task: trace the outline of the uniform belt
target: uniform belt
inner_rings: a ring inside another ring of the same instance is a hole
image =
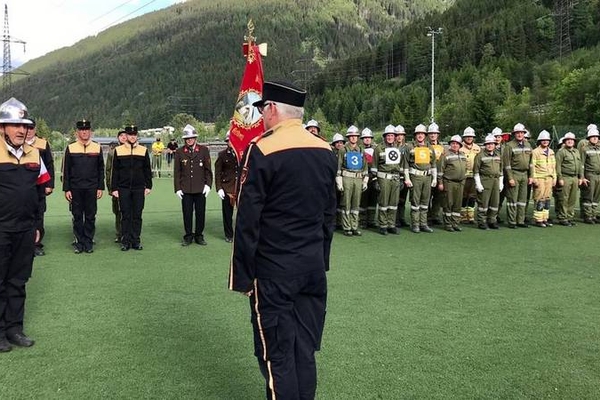
[[[409,174],[417,176],[425,176],[429,175],[429,170],[424,171],[413,168],[412,168],[410,169],[409,170]]]
[[[525,170],[521,169],[513,169],[515,168],[511,169],[514,171],[521,172],[523,173],[528,171],[528,169],[523,169]]]
[[[363,171],[355,172],[344,170],[342,171],[342,176],[346,177],[357,178],[362,178],[363,176]]]
[[[561,175],[569,177],[575,177],[578,175],[576,174],[568,174],[564,173]]]
[[[399,174],[393,174],[381,172],[377,172],[377,177],[379,178],[392,180],[395,179],[399,179]]]

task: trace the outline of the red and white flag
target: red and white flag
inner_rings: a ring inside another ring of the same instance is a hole
[[[257,45],[254,41],[252,34],[254,26],[251,20],[248,24],[249,34],[245,37],[246,41],[243,46],[246,63],[244,74],[230,127],[230,143],[240,161],[250,141],[255,137],[263,133],[263,119],[261,113],[251,104],[262,99],[263,74],[262,61],[262,56],[266,56],[266,44]]]

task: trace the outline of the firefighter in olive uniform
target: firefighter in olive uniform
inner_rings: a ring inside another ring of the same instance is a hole
[[[343,208],[342,197],[342,191],[336,189],[336,229],[342,229]],[[344,136],[339,133],[335,133],[332,138],[331,146],[335,157],[336,157],[336,161],[339,155],[339,151],[344,147],[345,143]]]
[[[575,216],[574,210],[579,187],[583,181],[583,171],[580,152],[575,147],[576,136],[571,132],[567,132],[563,137],[563,146],[555,153],[556,165],[557,185],[560,189],[559,193],[560,199],[555,206],[556,209],[558,203],[558,208],[556,211],[558,223],[563,226],[575,226],[574,218]]]
[[[585,221],[585,215],[583,203],[583,194],[582,194],[584,187],[583,189],[583,185],[581,188],[581,192],[579,198],[580,214],[580,218]],[[586,137],[580,140],[577,145],[577,150],[581,153],[581,149],[589,143],[586,136]],[[593,129],[596,130],[598,129],[596,124],[589,124],[586,129],[586,135],[590,132],[589,131]]]
[[[473,165],[475,157],[481,150],[479,146],[474,141],[476,135],[474,129],[468,126],[463,132],[462,138],[463,140],[463,146],[460,151],[467,157],[467,168],[461,213],[461,221],[472,225],[475,220],[475,204],[477,193],[473,176]]]
[[[437,186],[432,188],[432,193],[430,207],[428,211],[428,221],[430,221],[432,225],[440,225],[442,221],[441,216],[444,199],[444,192],[439,190]],[[435,123],[431,123],[427,129],[427,138],[429,145],[434,149],[436,160],[436,165],[439,171],[441,158],[445,150],[443,145],[439,141],[440,130],[438,125]],[[438,180],[440,178],[438,174]]]
[[[369,178],[365,153],[358,143],[359,134],[358,128],[353,125],[348,128],[346,135],[348,141],[344,147],[339,151],[338,158],[338,170],[336,180],[337,189],[343,193],[342,200],[344,207],[342,222],[342,226],[345,236],[361,236],[362,234],[359,229],[359,210],[361,193],[367,189]]]
[[[109,190],[109,193],[111,197],[112,211],[115,217],[115,236],[114,243],[120,243],[121,238],[122,234],[121,227],[121,214],[119,206],[119,202],[118,198],[115,198],[110,191],[111,185],[112,171],[113,163],[113,159],[116,147],[123,144],[127,142],[127,136],[125,130],[120,130],[117,134],[117,143],[111,143],[110,148],[107,155],[105,171],[106,186]]]
[[[407,144],[404,155],[403,166],[405,183],[410,189],[411,219],[411,229],[413,233],[425,232],[430,233],[434,231],[427,224],[427,216],[432,186],[437,184],[437,170],[434,150],[428,145],[425,139],[426,135],[426,127],[421,124],[415,128],[414,135],[414,142]]]
[[[552,191],[556,184],[557,177],[556,174],[556,163],[554,151],[549,147],[550,141],[550,133],[543,129],[538,136],[537,141],[538,146],[532,151],[530,176],[533,178],[533,197],[535,206],[534,217],[535,226],[544,227],[553,226],[548,222]]]
[[[127,138],[127,142],[115,148],[111,180],[111,190],[113,197],[118,198],[121,215],[121,226],[122,230],[121,245],[121,251],[127,251],[131,248],[138,250],[143,249],[140,239],[142,224],[142,215],[146,195],[150,194],[152,187],[152,173],[150,159],[147,148],[139,144],[137,140],[138,130],[136,125],[129,125],[124,128]]]
[[[373,171],[376,175],[374,179],[376,191],[379,193],[378,201],[379,211],[378,222],[379,220],[379,233],[386,235],[387,233],[398,234],[398,229],[396,226],[396,216],[398,199],[401,183],[403,177],[401,153],[396,144],[395,126],[389,124],[385,129],[383,134],[384,144],[378,147],[373,159]]]
[[[233,224],[232,226],[234,206],[236,199],[236,186],[238,167],[237,158],[231,146],[230,139],[230,132],[228,131],[226,135],[227,148],[218,153],[217,159],[215,163],[215,189],[222,203],[222,215],[225,241],[229,243],[233,241]]]
[[[462,203],[464,184],[466,176],[467,160],[465,155],[460,150],[463,141],[459,135],[453,135],[449,142],[449,148],[443,154],[440,159],[438,177],[438,185],[437,189],[444,194],[443,199],[443,220],[446,231],[453,232],[460,232],[461,207]]]
[[[508,188],[506,192],[507,212],[507,221],[509,228],[516,228],[517,226],[527,228],[528,226],[525,222],[525,217],[528,186],[533,180],[529,175],[531,163],[531,155],[532,149],[529,143],[525,139],[525,128],[521,123],[517,123],[513,129],[513,139],[506,144],[503,150],[502,154],[504,173],[505,178]]]
[[[501,155],[505,144],[503,143],[504,138],[504,134],[501,128],[495,127],[492,131],[492,135],[494,135],[496,142],[496,149]],[[499,210],[496,219],[498,224],[502,222],[500,216],[500,211],[502,208],[504,202],[506,191],[506,186],[507,188],[506,182],[503,182],[503,188],[500,192],[498,210]]]
[[[584,222],[590,224],[596,223],[598,208],[598,204],[600,201],[600,136],[598,129],[590,129],[587,134],[588,143],[580,149],[581,159],[584,171],[584,177],[582,183],[581,195],[583,199],[584,217]]]
[[[361,132],[360,138],[362,142],[362,146],[368,166],[368,170],[369,182],[366,190],[362,193],[361,197],[359,225],[363,228],[373,228],[377,227],[377,215],[378,193],[375,187],[376,169],[373,162],[374,158],[374,154],[379,150],[377,144],[373,143],[373,134],[370,128],[364,128]]]
[[[409,195],[409,188],[405,185],[402,176],[399,194],[399,198],[397,211],[396,216],[396,227],[400,228],[407,225],[405,219],[405,209],[406,201]],[[395,128],[396,140],[396,144],[401,153],[402,159],[404,159],[404,155],[406,147],[406,135],[405,128],[401,125],[397,125]]]
[[[44,256],[45,254],[44,246],[42,242],[45,235],[44,216],[47,206],[46,197],[53,193],[54,187],[54,177],[55,173],[54,168],[54,161],[52,152],[48,141],[45,139],[37,137],[36,121],[30,117],[31,123],[27,132],[26,143],[31,146],[37,148],[40,154],[50,176],[50,180],[46,183],[38,187],[40,194],[40,212],[37,214],[38,218],[36,225],[37,230],[39,230],[40,234],[35,244],[35,248],[34,252],[35,256]]]
[[[197,133],[193,126],[187,124],[183,130],[184,145],[176,151],[174,161],[174,193],[181,199],[184,228],[185,232],[181,246],[188,246],[193,240],[200,245],[206,245],[204,238],[206,199],[210,192],[212,184],[212,165],[208,148],[197,143]],[[192,224],[195,213],[195,231]]]
[[[474,161],[474,177],[477,193],[478,191],[477,204],[477,221],[479,229],[485,230],[490,229],[499,229],[497,221],[497,217],[499,210],[499,196],[504,184],[503,175],[502,154],[495,144],[497,144],[495,135],[491,134],[486,136],[484,143],[484,148],[476,157]]]
[[[65,151],[63,161],[63,190],[70,207],[73,218],[73,230],[75,237],[74,252],[78,254],[83,252],[92,253],[97,208],[97,200],[101,198],[104,190],[104,161],[101,146],[97,143],[91,140],[91,122],[85,119],[76,122],[76,141],[68,146]]]
[[[250,297],[251,318],[254,334],[255,354],[266,383],[267,399],[314,399],[317,385],[315,352],[319,350],[324,326],[327,291],[326,272],[329,268],[329,257],[334,228],[335,208],[335,181],[337,164],[328,143],[306,133],[301,124],[305,91],[288,84],[277,82],[265,82],[263,88],[263,100],[253,104],[263,115],[265,133],[251,142],[242,163],[236,225],[229,281],[229,289],[245,293]]]
[[[327,140],[321,135],[321,129],[319,124],[317,120],[312,119],[307,122],[305,126],[304,126],[306,130],[315,136],[325,141]]]
[[[39,211],[40,193],[37,186],[46,184],[50,178],[38,149],[25,143],[28,126],[33,122],[29,119],[26,106],[13,97],[0,105],[0,202],[2,209],[0,216],[0,352],[12,351],[12,345],[29,348],[35,342],[24,334],[23,328],[26,293],[26,284],[31,275],[34,256],[34,242],[39,233],[36,229],[36,215]],[[10,360],[4,363],[5,372],[10,366]]]

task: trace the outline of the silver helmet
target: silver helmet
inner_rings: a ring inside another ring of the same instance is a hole
[[[11,124],[31,124],[34,122],[28,118],[28,111],[26,106],[16,98],[12,97],[0,105],[0,123]]]

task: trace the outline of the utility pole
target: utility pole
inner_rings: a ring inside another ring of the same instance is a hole
[[[11,88],[11,77],[14,72],[12,71],[10,47],[11,43],[23,44],[24,52],[25,48],[26,42],[21,40],[15,39],[11,39],[9,30],[9,26],[8,9],[7,4],[5,4],[5,15],[4,22],[3,41],[4,45],[3,52],[3,90],[6,95],[10,94]]]
[[[435,107],[434,103],[435,93],[435,36],[442,34],[442,28],[434,29],[428,26],[428,31],[427,36],[432,38],[431,44],[432,48],[431,67],[431,115],[430,122],[433,123],[434,121],[434,111]]]

